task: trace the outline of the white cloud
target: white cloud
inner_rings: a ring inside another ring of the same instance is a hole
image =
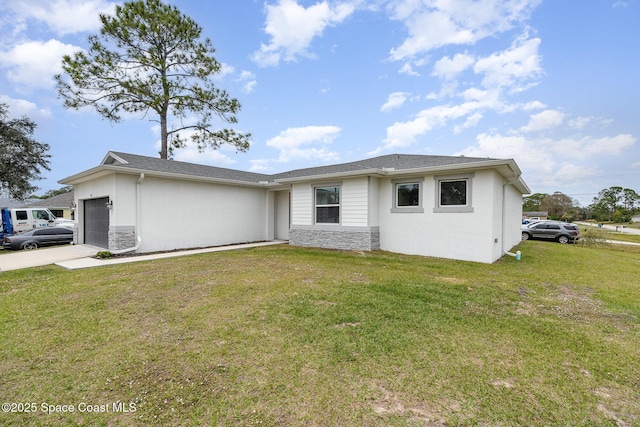
[[[295,159],[320,159],[324,161],[336,160],[338,156],[337,152],[330,151],[324,146],[332,143],[342,130],[338,127],[334,126],[305,126],[307,127],[289,128],[282,132],[277,136],[267,141],[266,145],[280,151],[278,162],[285,163]],[[320,148],[312,146],[320,144]]]
[[[597,159],[603,156],[611,156],[620,155],[636,143],[636,138],[630,135],[623,134],[611,137],[596,138],[592,137],[572,137],[560,139],[546,138],[528,138],[521,134],[517,133],[509,135],[481,133],[476,137],[476,145],[454,154],[478,157],[514,158],[523,171],[525,180],[541,185],[552,186],[563,185],[568,186],[579,183],[586,178],[598,175],[599,170],[588,163],[590,159]]]
[[[464,123],[462,125],[456,126],[453,128],[454,134],[457,134],[468,128],[475,127],[480,121],[483,117],[483,114],[477,112],[468,116]]]
[[[260,173],[273,173],[275,168],[279,165],[291,162],[303,163],[320,164],[334,163],[340,159],[339,153],[335,151],[331,151],[327,146],[333,142],[339,135],[341,128],[334,126],[305,126],[307,127],[288,128],[266,142],[266,146],[277,149],[280,152],[278,158],[262,158],[249,160],[251,164],[250,171]]]
[[[434,64],[434,70],[432,75],[440,77],[446,80],[450,80],[454,78],[459,74],[471,66],[475,61],[474,56],[466,54],[456,54],[453,58],[447,57],[443,57]]]
[[[268,172],[272,170],[272,169],[270,165],[273,161],[270,159],[254,159],[249,162],[253,165],[250,167],[250,171],[255,172],[261,172],[259,173]]]
[[[417,114],[413,120],[402,122],[397,122],[387,128],[387,135],[382,145],[368,154],[372,155],[376,155],[384,151],[407,147],[413,144],[418,137],[430,131],[436,127],[444,126],[448,121],[457,119],[475,113],[482,106],[477,102],[466,102],[462,104],[453,106],[438,106],[424,110]]]
[[[31,19],[43,22],[59,35],[63,35],[94,30],[100,28],[99,14],[114,14],[115,10],[116,2],[100,0],[15,0],[7,3],[8,7],[17,15],[18,22]]]
[[[232,66],[226,63],[221,63],[220,66],[220,72],[213,77],[217,80],[223,80],[226,76],[231,75],[235,72],[235,68]]]
[[[478,106],[491,109],[498,110],[504,109],[505,107],[501,99],[501,92],[497,89],[493,88],[485,90],[475,88],[471,88],[464,91],[461,95],[466,102],[476,102]]]
[[[600,173],[599,169],[593,166],[587,165],[565,164],[557,169],[553,175],[554,183],[569,182],[574,181],[572,182],[583,180],[591,177],[596,176]]]
[[[228,147],[223,145],[217,151],[210,148],[200,151],[196,145],[192,142],[190,138],[195,132],[194,130],[184,130],[180,132],[180,137],[185,140],[185,147],[175,150],[173,154],[173,159],[179,161],[201,164],[216,165],[230,165],[237,162],[222,152]],[[160,125],[154,125],[151,129],[154,134],[160,136]],[[161,149],[161,141],[159,138],[154,146],[158,153]],[[188,121],[193,121],[196,119],[192,118]]]
[[[534,9],[540,4],[541,0],[459,0],[455,1],[429,0],[420,1],[414,0],[396,0],[390,2],[388,9],[392,19],[402,21],[406,27],[409,34],[408,38],[399,46],[391,50],[390,55],[391,60],[404,60],[446,45],[471,45],[486,37],[510,30],[516,23],[526,20]]]
[[[635,162],[630,166],[633,168],[640,168],[640,162]]]
[[[541,102],[536,100],[531,102],[525,103],[522,107],[523,110],[526,111],[534,110],[538,110],[546,108],[545,104]]]
[[[279,154],[278,158],[266,158],[250,160],[251,164],[250,171],[263,173],[273,171],[273,163],[287,163],[297,160],[318,160],[324,163],[339,161],[339,154],[335,151],[331,151],[322,145],[331,143],[338,135],[341,129],[333,126],[309,126],[299,128],[290,128],[282,132],[277,136],[267,141],[266,145],[279,150]],[[319,144],[321,146],[311,146]]]
[[[243,70],[237,80],[237,81],[241,83],[243,87],[244,92],[248,93],[252,92],[257,84],[256,78],[255,74],[249,71]]]
[[[412,66],[411,63],[407,62],[400,68],[398,72],[401,74],[405,74],[411,76],[417,77],[421,76],[419,72],[414,71]]]
[[[53,75],[62,71],[62,57],[80,50],[80,48],[53,39],[45,42],[37,41],[32,41],[15,45],[11,50],[2,53],[2,61],[0,67],[7,69],[6,73],[8,79],[25,87],[34,88],[50,88],[54,86]]]
[[[386,112],[396,108],[400,107],[405,103],[408,98],[410,94],[405,92],[394,92],[389,95],[387,101],[380,109],[381,111]]]
[[[577,117],[579,118],[569,120],[568,124],[571,128],[578,129],[582,129],[587,125],[593,121],[593,117]]]
[[[485,87],[511,87],[510,92],[520,92],[531,86],[538,77],[542,74],[541,61],[538,51],[541,41],[539,38],[527,39],[526,36],[517,39],[509,49],[479,59],[474,66],[474,71],[479,74],[485,74],[481,84]]]
[[[539,113],[531,115],[529,123],[519,129],[524,132],[535,132],[555,128],[561,125],[564,121],[565,114],[556,110],[546,110]]]
[[[307,50],[315,37],[321,36],[325,28],[339,24],[355,11],[355,6],[349,2],[334,3],[324,0],[306,8],[298,4],[296,0],[279,0],[277,4],[266,6],[267,14],[265,32],[272,38],[268,45],[262,44],[259,50],[254,53],[252,59],[261,66],[276,66],[281,60],[288,61],[295,61],[299,56],[314,57]]]
[[[37,123],[52,117],[51,110],[40,108],[34,103],[23,99],[15,99],[5,95],[0,94],[0,103],[7,104],[9,112],[10,118],[18,118],[25,116]]]

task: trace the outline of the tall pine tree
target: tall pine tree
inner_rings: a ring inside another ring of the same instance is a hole
[[[99,34],[89,36],[89,51],[63,56],[63,73],[55,76],[58,92],[67,108],[93,107],[102,117],[117,123],[123,113],[140,113],[146,116],[153,114],[161,129],[161,158],[168,158],[172,150],[184,147],[187,140],[183,133],[188,133],[201,152],[208,147],[216,149],[223,144],[230,144],[240,151],[248,151],[251,135],[237,132],[232,129],[215,128],[214,118],[228,124],[238,123],[236,116],[242,105],[225,91],[215,86],[211,78],[221,72],[221,64],[212,56],[215,51],[209,39],[199,41],[202,29],[195,21],[184,15],[174,6],[164,4],[159,0],[141,0],[128,2],[116,7],[115,16],[100,14],[102,26]]]

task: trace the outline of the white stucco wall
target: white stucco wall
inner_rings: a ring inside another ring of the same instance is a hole
[[[266,220],[266,189],[175,180],[151,177],[146,177],[141,185],[141,203],[139,207],[143,220],[139,227],[142,243],[139,251],[144,252],[220,245],[265,240],[267,232],[265,228]]]
[[[275,239],[288,240],[290,220],[289,191],[286,191],[277,191],[275,194],[275,209],[276,213],[275,224]]]
[[[378,227],[380,222],[380,211],[379,207],[380,189],[379,178],[375,177],[369,177],[368,197],[369,199],[368,225],[371,227]]]
[[[74,197],[76,205],[76,211],[75,215],[76,229],[77,234],[75,243],[79,244],[83,244],[85,240],[83,219],[84,217],[84,206],[83,201],[86,200],[110,197],[112,201],[117,189],[116,181],[116,177],[113,173],[105,176],[94,179],[88,182],[74,184]],[[110,224],[112,220],[113,211],[110,214]]]
[[[505,234],[504,236],[505,250],[509,250],[521,242],[521,229],[522,215],[523,195],[512,185],[507,185],[505,188],[506,205],[505,216]]]
[[[424,176],[422,197],[424,212],[391,212],[394,187],[390,178],[380,179],[379,205],[380,227],[380,249],[403,253],[484,262],[494,262],[494,254],[496,220],[494,191],[496,184],[496,173],[492,171],[475,171],[472,180],[472,202],[473,212],[434,212],[437,184],[432,175]]]
[[[422,182],[422,212],[392,212],[394,186],[392,178],[362,177],[341,180],[341,225],[313,224],[313,188],[317,183],[300,183],[292,185],[291,202],[292,227],[302,226],[317,229],[352,229],[356,227],[380,227],[380,249],[401,253],[448,258],[490,263],[500,258],[504,248],[510,249],[519,242],[519,227],[522,195],[511,184],[504,188],[506,210],[503,216],[503,184],[507,181],[495,170],[479,170],[467,175],[471,176],[471,197],[473,212],[433,212],[436,202],[437,182],[433,175],[407,176],[401,178],[416,179]],[[503,222],[507,225],[503,234]]]

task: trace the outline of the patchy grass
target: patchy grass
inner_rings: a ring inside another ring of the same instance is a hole
[[[36,413],[0,413],[0,425],[177,425],[261,425],[426,426],[577,425],[628,426],[640,424],[640,258],[637,252],[529,241],[521,243],[522,262],[509,257],[491,265],[383,253],[350,253],[278,246],[200,255],[69,272],[54,266],[0,273],[0,401],[35,404]],[[43,405],[74,405],[75,412],[43,413]],[[80,404],[103,405],[111,411],[99,413],[79,412]],[[135,412],[114,412],[118,409],[135,407]]]

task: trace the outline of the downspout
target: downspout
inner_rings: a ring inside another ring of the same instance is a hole
[[[145,173],[141,173],[136,185],[136,214],[135,229],[137,241],[136,245],[132,247],[113,251],[110,252],[114,255],[116,255],[136,251],[140,246],[142,242],[142,239],[140,235],[139,228],[141,221],[141,184],[145,177]]]
[[[502,251],[504,255],[508,255],[514,257],[519,261],[521,260],[521,252],[516,250],[516,254],[505,250],[505,233],[506,211],[506,189],[507,185],[511,185],[519,181],[517,180],[508,181],[503,184],[502,195],[502,225],[501,229],[502,239],[501,246],[502,244]]]

